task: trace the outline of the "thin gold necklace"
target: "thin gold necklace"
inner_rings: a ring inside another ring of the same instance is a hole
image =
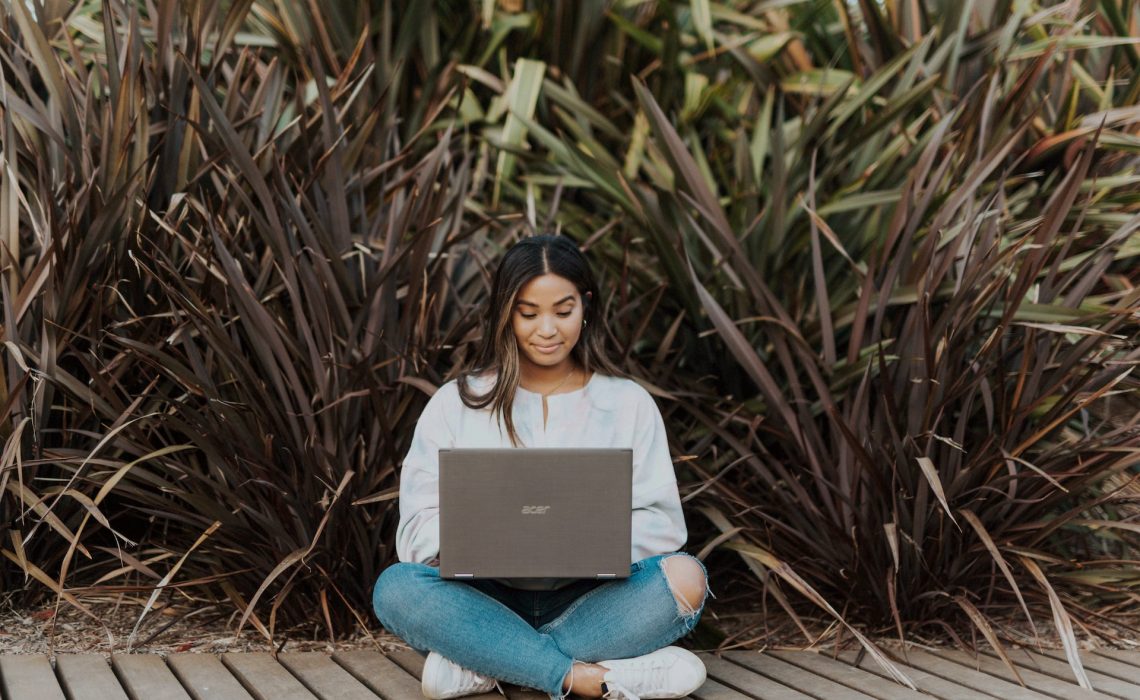
[[[553,388],[545,392],[537,392],[544,398],[548,397],[564,385],[573,374],[577,371],[577,367],[572,367],[569,373]]]

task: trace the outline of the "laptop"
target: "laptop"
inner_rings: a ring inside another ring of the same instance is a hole
[[[507,578],[569,578],[614,579],[629,577],[631,558],[632,449],[602,448],[456,448],[439,450],[440,542],[440,577],[454,579]]]

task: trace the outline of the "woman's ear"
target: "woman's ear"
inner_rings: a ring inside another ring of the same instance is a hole
[[[590,301],[592,297],[592,292],[586,292],[582,297],[582,304],[584,309],[588,308]]]

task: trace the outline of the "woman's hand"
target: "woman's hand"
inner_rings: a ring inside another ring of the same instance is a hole
[[[431,560],[427,562],[427,565],[433,567],[438,568],[439,566],[439,557],[437,556]]]

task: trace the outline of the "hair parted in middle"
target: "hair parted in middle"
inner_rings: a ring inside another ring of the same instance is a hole
[[[581,296],[584,324],[578,341],[571,350],[571,357],[586,373],[597,372],[611,376],[626,376],[609,358],[605,349],[605,330],[601,322],[598,284],[587,259],[571,239],[562,235],[544,234],[521,239],[507,250],[492,278],[491,294],[485,312],[484,334],[474,358],[456,379],[461,399],[468,408],[480,409],[489,407],[506,430],[513,446],[521,445],[513,421],[513,404],[521,376],[519,351],[512,325],[512,315],[521,289],[531,280],[545,274],[555,274],[571,282]],[[485,394],[477,394],[469,380],[492,373],[496,381]]]

